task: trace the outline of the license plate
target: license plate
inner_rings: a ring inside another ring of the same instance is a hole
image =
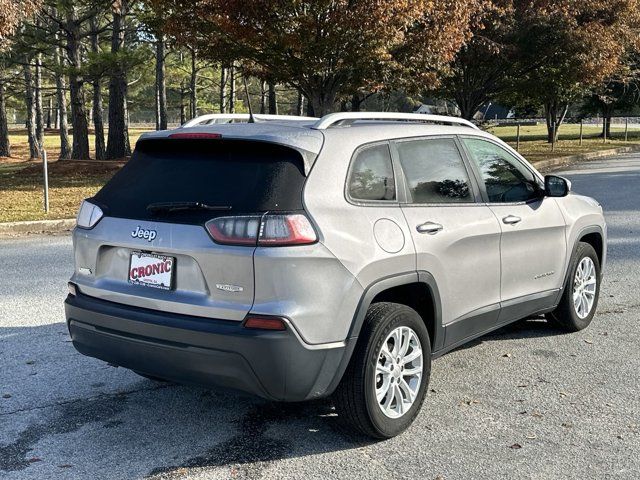
[[[128,281],[131,284],[169,290],[173,288],[173,274],[175,263],[175,258],[173,257],[143,252],[132,252],[130,258]]]

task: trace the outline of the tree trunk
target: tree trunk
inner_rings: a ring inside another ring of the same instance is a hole
[[[41,158],[40,144],[38,142],[37,134],[35,96],[33,81],[33,76],[29,59],[27,59],[24,65],[25,97],[26,112],[27,112],[26,124],[30,154],[30,159]]]
[[[267,105],[268,101],[267,97],[267,82],[263,80],[260,85],[261,85],[260,109],[260,114],[266,114],[267,112]]]
[[[335,107],[336,92],[331,90],[314,89],[309,92],[308,97],[315,116],[321,117],[333,111]]]
[[[190,112],[190,117],[194,118],[198,116],[198,111],[197,100],[198,102],[197,93],[197,53],[195,48],[190,49],[191,57],[190,89],[190,103],[191,107]]]
[[[308,96],[305,95],[306,100],[306,116],[311,117],[315,117],[315,111],[314,111],[312,102],[310,101]]]
[[[186,123],[187,119],[186,118],[186,109],[185,100],[186,94],[185,90],[184,81],[180,83],[180,123],[181,125],[185,123]]]
[[[298,91],[297,103],[296,110],[296,115],[300,116],[304,116],[305,104],[305,98],[301,91]]]
[[[57,128],[59,128],[59,132],[61,148],[59,159],[63,160],[71,158],[71,150],[69,138],[68,127],[66,89],[66,84],[63,71],[64,65],[64,58],[61,53],[61,49],[56,48],[54,51],[54,61],[57,67],[56,76],[57,117]]]
[[[101,85],[101,78],[95,77],[92,82],[93,94],[92,112],[95,135],[95,156],[96,160],[104,160],[106,155],[105,148],[103,113],[103,103]],[[98,27],[95,17],[91,19],[91,51],[95,54],[99,54],[99,44]]]
[[[48,104],[47,108],[46,123],[46,128],[50,130],[52,128],[53,122],[53,103],[52,98],[50,95],[47,100]]]
[[[351,111],[354,112],[359,112],[361,108],[362,98],[357,92],[352,95],[351,104]]]
[[[553,143],[557,142],[559,129],[563,122],[567,114],[569,105],[560,102],[556,100],[545,102],[544,108],[547,128],[547,139],[548,143]]]
[[[111,73],[109,85],[109,123],[106,159],[120,159],[129,156],[131,152],[128,130],[127,97],[127,77],[124,65],[119,62]],[[128,7],[128,0],[114,1],[111,52],[115,55],[121,52],[125,46],[125,23]]]
[[[84,80],[79,72],[82,65],[80,47],[80,42],[81,34],[76,9],[72,6],[67,11],[66,33],[67,47],[66,47],[70,65],[69,82],[71,109],[71,122],[73,129],[73,142],[71,156],[72,159],[89,159],[89,138],[87,117],[84,105],[85,104],[83,94],[82,87]]]
[[[42,95],[42,56],[39,52],[36,57],[35,70],[35,103],[36,125],[36,137],[38,144],[39,151],[44,151],[44,117]]]
[[[6,109],[5,94],[5,89],[4,82],[0,82],[0,157],[11,157],[11,149],[8,128],[8,122]]]
[[[268,89],[268,110],[269,114],[276,115],[278,114],[277,93],[275,88],[275,84],[269,82]]]
[[[165,46],[164,33],[158,33],[158,37],[156,41],[156,80],[157,102],[157,114],[156,119],[157,125],[157,129],[162,130],[166,130],[168,127],[166,84]]]
[[[602,138],[604,137],[608,139],[611,137],[611,120],[613,112],[613,105],[605,103],[606,102],[601,102],[601,111],[602,115],[603,123],[602,131],[599,137]]]
[[[232,114],[235,113],[236,91],[236,82],[235,67],[233,63],[229,66],[229,101],[228,112]]]
[[[220,70],[220,77],[219,100],[219,109],[220,113],[226,113],[226,104],[227,100],[226,96],[227,70],[224,65],[221,65]]]

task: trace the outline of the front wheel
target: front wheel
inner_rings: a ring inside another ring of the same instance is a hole
[[[601,275],[599,259],[593,247],[589,243],[579,242],[570,266],[570,270],[561,300],[558,307],[547,316],[565,330],[573,332],[586,328],[591,322],[596,312],[600,288]]]
[[[410,426],[418,414],[425,397],[430,375],[431,353],[429,334],[421,317],[415,310],[400,304],[383,302],[374,304],[368,310],[352,359],[339,386],[334,395],[334,404],[341,419],[365,435],[381,439],[396,436]]]

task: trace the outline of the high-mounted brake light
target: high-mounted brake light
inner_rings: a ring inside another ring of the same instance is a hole
[[[253,215],[249,216],[238,216],[218,217],[206,223],[206,229],[216,243],[232,245],[261,246],[292,246],[310,244],[317,241],[317,235],[312,225],[306,216],[302,214],[266,214],[262,216]]]
[[[250,329],[256,329],[271,330],[282,331],[286,329],[285,323],[283,319],[279,317],[251,315],[250,315],[244,320],[244,327]]]
[[[223,134],[216,133],[194,132],[183,132],[181,133],[174,133],[169,135],[169,138],[174,139],[221,139]]]

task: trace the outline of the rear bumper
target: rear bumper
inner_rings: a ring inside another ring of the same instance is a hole
[[[150,375],[182,383],[229,387],[277,401],[300,401],[329,395],[335,387],[344,365],[346,346],[342,343],[318,346],[304,344],[290,325],[283,331],[267,331],[246,329],[236,322],[173,314],[123,305],[94,298],[78,292],[76,296],[69,295],[65,302],[65,311],[69,330],[74,346],[80,353]]]

